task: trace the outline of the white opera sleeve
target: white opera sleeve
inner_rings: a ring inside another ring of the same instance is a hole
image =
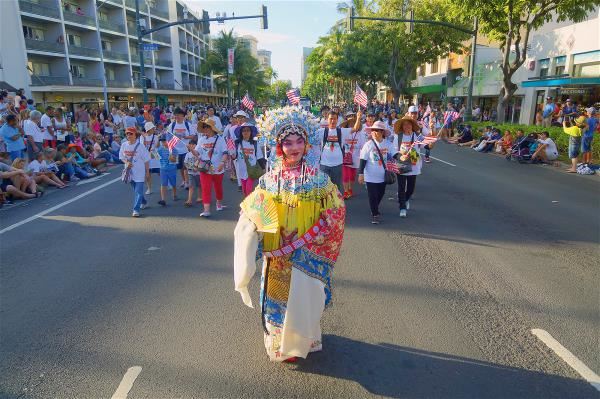
[[[256,252],[258,248],[259,235],[253,222],[245,216],[242,212],[234,232],[234,274],[235,290],[241,294],[243,302],[249,307],[253,308],[252,302],[247,288],[250,281],[256,271]]]

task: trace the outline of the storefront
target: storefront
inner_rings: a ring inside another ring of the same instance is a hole
[[[441,84],[432,84],[434,85],[429,85],[413,87],[409,88],[408,92],[414,96],[413,101],[411,102],[418,104],[428,104],[432,107],[437,108],[441,108],[446,98],[446,86]]]

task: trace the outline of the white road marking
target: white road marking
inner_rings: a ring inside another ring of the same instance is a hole
[[[160,250],[160,248],[158,247],[151,246],[153,247],[150,247],[146,250],[151,251],[155,251]]]
[[[113,183],[121,180],[120,176],[103,184],[85,192],[77,196],[55,206],[47,209],[39,213],[21,221],[5,228],[0,231],[0,235],[5,233],[25,224],[44,216],[71,203],[76,201],[89,195]]]
[[[133,386],[136,379],[139,375],[142,370],[142,368],[138,366],[135,366],[128,369],[114,394],[112,395],[111,399],[126,399],[129,392]]]
[[[532,329],[531,332],[546,345],[551,349],[572,368],[597,390],[600,391],[600,377],[580,360],[576,356],[563,346],[546,331],[541,329]]]
[[[432,156],[429,157],[435,160],[446,164],[453,167],[455,167],[457,166],[451,163],[437,158]]]

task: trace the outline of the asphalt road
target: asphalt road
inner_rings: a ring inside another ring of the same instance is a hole
[[[117,181],[118,169],[94,182],[47,194],[44,198],[0,211],[0,396],[8,398],[111,398],[130,366],[143,368],[129,392],[129,398],[279,398],[283,397],[358,398],[377,396],[399,398],[599,398],[600,394],[530,331],[535,328],[544,329],[592,370],[600,374],[600,286],[599,281],[600,177],[567,175],[556,168],[515,164],[494,156],[439,144],[432,155],[455,166],[433,161],[419,178],[408,219],[398,219],[396,203],[384,199],[382,225],[371,226],[365,190],[349,202],[344,243],[334,276],[334,306],[323,315],[324,351],[295,364],[269,363],[264,352],[259,311],[246,308],[233,288],[233,234],[240,194],[227,182],[226,201],[232,207],[208,221],[199,219],[200,208],[185,209],[181,201],[164,209],[155,205],[159,195],[150,196],[152,205],[139,220],[130,217],[130,188]],[[49,213],[8,230],[4,230],[50,208]],[[251,291],[256,302],[259,282],[256,276]],[[81,194],[81,198],[56,209],[51,209]]]

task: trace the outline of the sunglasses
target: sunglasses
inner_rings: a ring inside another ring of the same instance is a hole
[[[134,135],[136,134],[132,132],[127,132],[126,134],[127,136]]]

